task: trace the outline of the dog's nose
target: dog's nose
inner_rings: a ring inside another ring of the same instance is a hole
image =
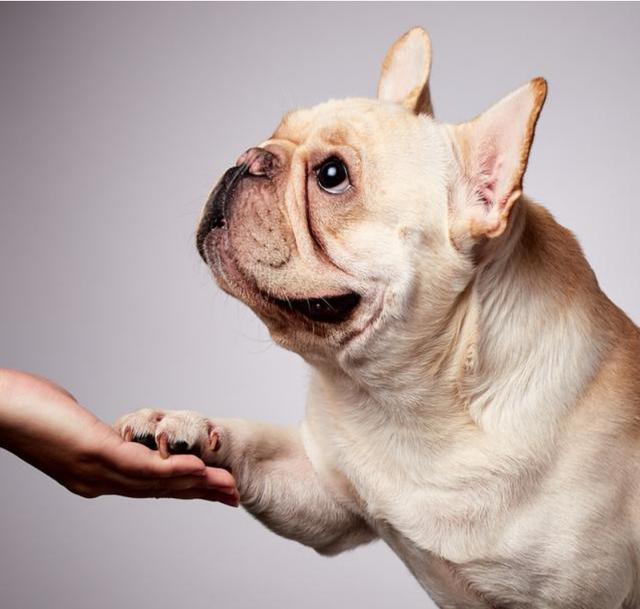
[[[240,156],[236,162],[236,167],[242,167],[246,168],[246,174],[254,176],[260,176],[271,177],[278,167],[278,157],[267,149],[255,147],[249,149]]]

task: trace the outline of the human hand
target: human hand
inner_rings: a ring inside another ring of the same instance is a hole
[[[85,497],[113,494],[131,497],[168,497],[184,499],[204,499],[237,506],[239,500],[233,477],[227,470],[208,467],[197,457],[190,455],[174,455],[164,460],[158,453],[140,444],[124,442],[114,430],[80,405],[66,390],[43,378],[12,370],[0,369],[0,447],[6,448],[59,482],[71,491]]]

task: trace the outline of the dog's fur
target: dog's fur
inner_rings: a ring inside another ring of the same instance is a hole
[[[331,555],[377,538],[387,541],[441,608],[640,608],[640,378],[640,336],[637,327],[603,294],[574,236],[522,193],[521,186],[536,122],[546,95],[546,82],[535,79],[468,124],[452,126],[433,120],[428,82],[431,54],[429,36],[417,27],[398,40],[385,59],[377,100],[347,99],[288,114],[262,148],[273,153],[273,165],[250,172],[233,189],[224,184],[226,226],[203,231],[202,251],[222,288],[249,304],[266,323],[278,343],[301,354],[314,367],[306,417],[298,429],[286,429],[240,420],[210,420],[195,413],[142,411],[122,418],[116,427],[128,438],[154,434],[166,451],[177,439],[195,447],[208,463],[232,469],[245,507],[272,530]],[[329,297],[349,291],[362,297],[352,316],[340,323],[318,323],[274,303],[273,299]],[[314,167],[333,154],[347,164],[352,185],[344,194],[331,195],[318,188]],[[240,159],[249,169],[256,155]]]

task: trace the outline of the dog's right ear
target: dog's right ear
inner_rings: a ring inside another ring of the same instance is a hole
[[[522,195],[522,185],[537,122],[547,94],[547,82],[542,78],[536,78],[513,92],[472,121],[454,126],[451,132],[462,172],[469,194],[460,201],[453,200],[451,210],[451,234],[454,241],[459,243],[462,238],[470,236],[474,239],[499,237],[506,229],[512,208]]]
[[[429,86],[429,78],[431,63],[431,44],[430,39],[426,31],[419,26],[410,30],[394,43],[384,59],[377,95],[380,100],[390,101],[401,104],[416,114],[424,113],[433,116]]]

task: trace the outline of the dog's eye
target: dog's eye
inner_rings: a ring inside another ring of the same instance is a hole
[[[318,183],[321,188],[327,192],[333,194],[340,194],[345,192],[351,185],[349,179],[348,171],[344,163],[336,157],[332,157],[325,161],[317,170],[316,174]]]

